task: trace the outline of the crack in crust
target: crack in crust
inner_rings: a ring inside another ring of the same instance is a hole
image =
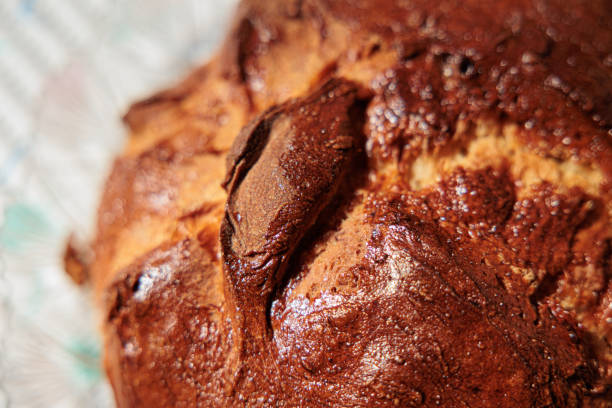
[[[234,381],[244,381],[245,377],[254,377],[257,372],[275,371],[276,367],[261,360],[260,355],[272,352],[270,340],[271,334],[267,316],[271,301],[270,297],[277,284],[282,280],[287,261],[305,233],[334,194],[362,143],[362,137],[354,127],[350,115],[357,102],[357,85],[341,79],[332,79],[304,100],[294,101],[272,109],[257,118],[240,133],[228,157],[228,175],[225,182],[228,198],[220,234],[227,300],[235,314],[233,322],[235,332],[240,333],[237,339],[238,359]]]

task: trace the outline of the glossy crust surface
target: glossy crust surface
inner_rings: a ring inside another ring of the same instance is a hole
[[[612,33],[612,5],[607,1],[550,0],[514,1],[246,0],[240,5],[232,30],[217,56],[178,85],[134,105],[124,117],[132,136],[109,177],[100,209],[91,275],[104,314],[105,362],[119,407],[185,406],[500,407],[612,407]]]

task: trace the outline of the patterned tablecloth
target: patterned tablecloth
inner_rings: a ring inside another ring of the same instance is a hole
[[[0,407],[112,407],[112,398],[100,367],[100,342],[96,331],[97,317],[92,311],[87,289],[74,286],[62,271],[61,257],[69,232],[74,231],[76,240],[85,241],[90,237],[100,188],[114,154],[121,148],[125,132],[118,118],[130,102],[176,79],[212,52],[226,30],[228,18],[236,4],[233,0],[0,0]]]

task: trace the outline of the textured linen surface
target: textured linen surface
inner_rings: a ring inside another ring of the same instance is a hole
[[[175,80],[210,54],[221,40],[236,0],[1,0],[0,5],[0,407],[108,407],[114,404],[100,364],[100,343],[97,332],[97,318],[90,303],[88,289],[75,287],[62,271],[62,254],[69,234],[74,231],[75,242],[86,242],[90,236],[98,197],[112,158],[121,147],[125,133],[119,118],[130,103]]]

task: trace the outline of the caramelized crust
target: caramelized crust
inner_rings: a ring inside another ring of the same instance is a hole
[[[133,106],[124,118],[132,133],[108,180],[99,213],[93,261],[88,270],[104,313],[105,361],[119,407],[182,406],[283,406],[612,407],[612,42],[612,8],[606,0],[484,1],[244,0],[219,55],[180,84]]]

